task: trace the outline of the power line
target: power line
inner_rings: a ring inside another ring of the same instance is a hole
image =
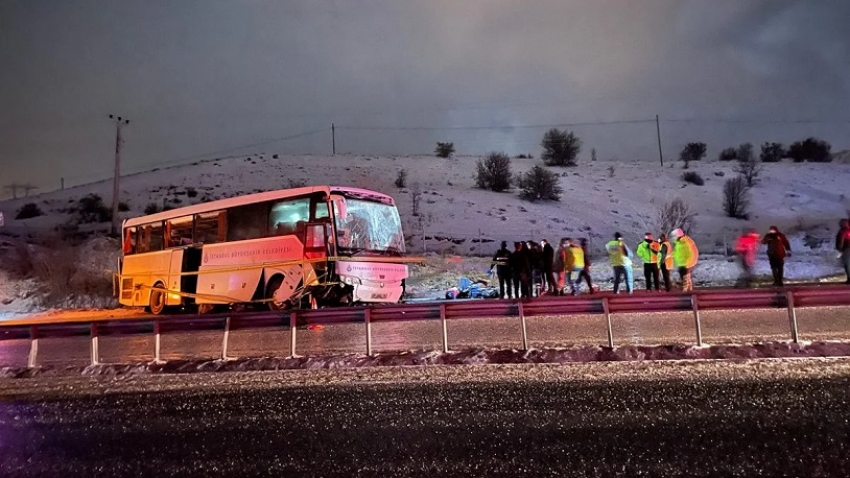
[[[450,126],[442,127],[436,126],[337,126],[337,129],[362,130],[412,131],[435,131],[458,130],[492,130],[515,129],[533,129],[559,127],[592,126],[605,125],[655,123],[655,118],[643,119],[583,122],[574,122],[550,124],[518,125],[484,125]]]

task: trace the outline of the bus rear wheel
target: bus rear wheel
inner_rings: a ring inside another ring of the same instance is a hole
[[[279,310],[291,309],[291,302],[287,300],[280,302],[275,301],[275,295],[279,288],[283,285],[284,279],[282,275],[276,275],[270,279],[266,286],[265,298],[268,300],[268,305],[269,309],[274,311]]]
[[[151,291],[149,303],[149,308],[151,313],[155,315],[160,315],[164,312],[166,305],[166,293],[163,289],[164,287],[162,283],[157,283]]]

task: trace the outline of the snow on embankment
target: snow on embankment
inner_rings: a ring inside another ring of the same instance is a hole
[[[470,348],[444,353],[433,351],[411,351],[378,353],[371,356],[360,354],[347,354],[285,358],[243,358],[231,360],[174,360],[161,363],[150,362],[130,364],[104,364],[82,367],[0,368],[0,378],[25,378],[37,376],[70,375],[76,374],[106,376],[121,375],[285,370],[353,369],[368,367],[505,364],[542,364],[676,360],[739,360],[746,359],[835,357],[850,356],[850,342],[815,342],[804,344],[781,342],[760,343],[762,344],[718,345],[702,347],[683,345],[655,346],[621,346],[613,349],[595,346],[564,348],[546,348],[529,350]]]

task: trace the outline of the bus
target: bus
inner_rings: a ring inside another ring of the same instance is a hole
[[[117,289],[120,304],[130,307],[145,307],[155,314],[162,314],[166,309],[196,307],[202,314],[218,306],[262,305],[274,309],[347,305],[358,303],[396,303],[401,300],[409,263],[422,260],[405,256],[405,242],[398,210],[392,197],[375,191],[337,186],[312,186],[265,192],[218,200],[125,220],[122,225],[123,251],[120,259]]]

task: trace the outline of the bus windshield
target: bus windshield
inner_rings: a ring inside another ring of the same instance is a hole
[[[396,253],[400,254],[404,253],[404,240],[400,218],[396,206],[376,202],[357,199],[346,198],[344,202],[333,201],[336,225],[338,246],[342,253],[355,253],[364,251]]]

